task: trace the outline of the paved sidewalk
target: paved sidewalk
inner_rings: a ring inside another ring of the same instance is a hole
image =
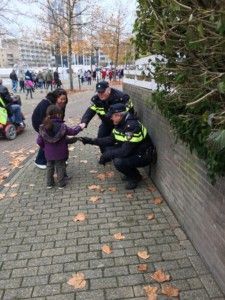
[[[170,284],[180,289],[180,299],[194,300],[199,299],[225,299],[220,290],[183,231],[165,201],[160,204],[154,204],[155,198],[161,198],[159,192],[155,190],[150,179],[145,174],[145,179],[137,189],[129,197],[120,179],[119,174],[115,172],[113,176],[104,180],[97,178],[98,173],[115,171],[111,164],[105,167],[97,165],[99,154],[98,148],[77,143],[71,147],[68,169],[69,175],[73,175],[72,179],[64,190],[46,190],[45,177],[45,172],[34,167],[32,158],[11,180],[9,186],[4,188],[0,193],[5,193],[5,198],[0,203],[1,216],[0,221],[0,242],[1,246],[0,267],[0,299],[40,299],[55,300],[74,299],[78,300],[127,299],[147,299],[143,287],[147,285],[160,287],[160,285],[149,276],[157,270],[162,269],[171,276]],[[76,290],[66,283],[76,272],[82,272],[87,282],[83,289]],[[73,217],[81,212],[85,213],[87,218],[82,222],[74,222]],[[137,253],[145,249],[151,256],[145,260],[138,257]],[[101,248],[105,243],[112,248],[112,254],[103,253]],[[92,185],[100,185],[104,191],[97,192],[87,189]],[[136,268],[140,264],[148,264],[148,271],[142,272]],[[122,240],[115,240],[113,235],[120,232],[126,237]],[[91,196],[101,196],[95,204],[90,201]],[[147,216],[151,213],[155,213],[155,219],[148,221]],[[160,294],[157,299],[172,299]],[[92,136],[96,131],[97,121],[94,121],[95,126],[92,130]],[[87,132],[91,135],[90,125]],[[80,103],[79,110],[83,109]]]

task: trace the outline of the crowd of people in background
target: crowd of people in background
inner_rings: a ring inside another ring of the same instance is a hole
[[[78,76],[80,79],[82,86],[85,82],[86,83],[91,86],[91,82],[94,81],[107,80],[111,82],[113,79],[117,80],[117,79],[121,80],[124,76],[124,69],[113,69],[103,68],[96,71],[97,70],[93,70],[91,73],[91,70],[87,70],[83,72],[83,70],[81,70],[78,72]]]
[[[36,71],[27,70],[21,74],[21,73],[17,74],[13,69],[9,76],[11,80],[12,84],[12,89],[13,93],[21,92],[26,93],[26,99],[30,98],[31,99],[33,98],[33,94],[38,88],[41,92],[45,89],[48,91],[52,91],[56,88],[62,88],[62,83],[57,67],[54,71],[50,69],[45,69],[35,72]],[[124,69],[112,69],[103,67],[98,69],[92,70],[87,70],[83,71],[81,68],[78,72],[78,78],[81,84],[85,84],[90,85],[94,82],[102,80],[107,80],[110,82],[113,80],[121,80],[124,76]]]
[[[52,90],[56,88],[60,88],[62,85],[62,83],[60,79],[59,73],[57,69],[53,72],[51,69],[46,69],[48,70],[44,70],[36,72],[28,70],[27,69],[25,73],[17,75],[15,70],[12,70],[12,71],[9,76],[12,82],[12,89],[13,93],[22,92],[26,92],[26,99],[28,99],[28,97],[33,98],[33,94],[36,89],[40,89],[41,91],[44,89],[53,91]]]

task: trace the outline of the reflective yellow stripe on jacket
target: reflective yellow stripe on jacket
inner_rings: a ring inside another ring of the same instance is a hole
[[[0,96],[0,102],[1,106],[5,108],[6,107],[4,102]]]
[[[97,105],[93,105],[89,108],[92,110],[96,112],[97,114],[102,116],[106,114],[105,110],[104,109],[104,108],[96,106]]]
[[[123,142],[127,142],[127,141],[136,143],[141,141],[144,140],[147,134],[147,129],[142,125],[141,131],[137,133],[133,133],[130,137],[123,133],[118,131],[115,129],[114,128],[112,132],[114,136],[114,138],[118,141]]]
[[[0,124],[1,124],[5,125],[7,122],[7,116],[8,118],[7,110],[6,110],[4,101],[0,98],[0,106],[1,104],[0,109]]]

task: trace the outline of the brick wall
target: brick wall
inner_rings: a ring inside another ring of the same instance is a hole
[[[181,142],[175,143],[175,139],[171,128],[169,124],[151,104],[151,92],[150,90],[124,83],[123,90],[130,95],[140,118],[148,129],[157,148],[158,160],[156,167],[152,171],[152,179],[169,204],[191,240],[202,257],[214,275],[224,292],[225,290],[225,179],[220,177],[215,186],[211,185],[206,173],[204,162],[200,160],[185,147]]]

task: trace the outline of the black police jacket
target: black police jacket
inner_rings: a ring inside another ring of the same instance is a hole
[[[148,149],[154,147],[146,128],[142,124],[132,113],[128,113],[119,125],[115,126],[110,136],[101,138],[94,139],[94,144],[105,147],[110,146],[115,146],[113,147],[109,147],[103,155],[108,161],[115,158],[122,158],[130,156],[136,154],[141,155],[145,154]]]
[[[6,87],[1,84],[0,85],[0,96],[4,103],[4,106],[6,109],[9,117],[10,116],[12,115],[10,107],[13,103],[13,100],[7,88],[8,87]],[[0,105],[2,108],[3,106],[0,103]]]
[[[6,105],[11,104],[13,102],[12,97],[11,97],[7,87],[6,87],[1,84],[0,85],[0,95],[3,100],[5,104]]]
[[[95,115],[95,114],[99,114],[98,115],[102,121],[103,122],[112,125],[112,123],[110,119],[107,115],[110,106],[117,103],[122,103],[126,105],[129,111],[132,111],[132,105],[130,101],[130,98],[128,94],[124,94],[122,91],[112,88],[111,87],[111,92],[108,99],[103,101],[99,98],[97,94],[92,97],[91,102],[92,102],[84,114],[81,120],[81,123],[85,123],[88,124]]]

